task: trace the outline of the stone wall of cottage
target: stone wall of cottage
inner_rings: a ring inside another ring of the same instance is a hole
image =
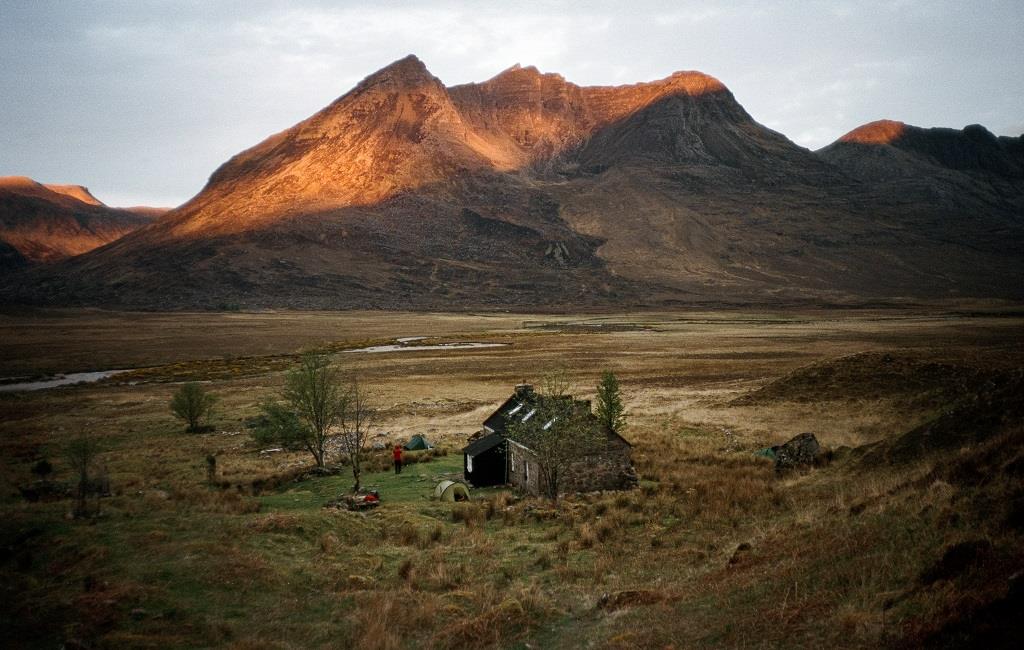
[[[600,490],[614,490],[631,489],[637,486],[638,480],[631,461],[631,447],[623,443],[617,441],[604,450],[581,457],[580,462],[573,463],[566,469],[565,474],[560,480],[560,491],[565,493],[574,492],[584,492]]]
[[[539,470],[535,454],[516,442],[509,440],[509,481],[514,488],[525,493],[536,495],[540,493]]]
[[[580,457],[579,461],[566,468],[560,480],[560,492],[564,493],[630,489],[637,486],[637,476],[631,462],[631,447],[620,441],[610,441],[609,446],[605,449]],[[511,463],[510,467],[509,480],[513,487],[525,493],[536,495],[541,494],[539,467],[534,453],[526,448],[510,440]]]

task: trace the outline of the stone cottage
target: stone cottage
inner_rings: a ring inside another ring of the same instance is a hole
[[[464,449],[464,476],[471,485],[478,486],[508,484],[525,493],[536,495],[544,493],[537,454],[526,446],[507,437],[507,424],[516,420],[527,421],[537,413],[538,396],[530,385],[523,384],[516,387],[512,395],[486,419],[481,429]],[[637,485],[638,479],[631,460],[632,445],[615,431],[602,426],[592,413],[589,401],[573,400],[574,406],[582,411],[594,428],[593,443],[564,468],[559,479],[559,492],[565,493],[590,491],[631,489]]]

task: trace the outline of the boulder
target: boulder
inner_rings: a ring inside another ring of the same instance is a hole
[[[813,433],[806,432],[800,434],[783,444],[772,448],[775,455],[775,466],[777,471],[785,471],[815,464],[822,452],[821,447]]]

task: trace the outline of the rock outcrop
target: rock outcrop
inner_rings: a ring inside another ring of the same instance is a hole
[[[772,447],[775,457],[775,467],[777,472],[784,472],[804,467],[810,467],[817,463],[823,452],[814,433],[806,432],[798,435],[781,445]]]

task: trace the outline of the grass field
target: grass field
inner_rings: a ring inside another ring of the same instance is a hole
[[[1019,375],[1024,363],[1023,320],[1018,314],[852,312],[654,313],[590,316],[325,313],[207,314],[119,314],[100,312],[43,312],[0,316],[0,377],[110,369],[138,369],[99,383],[24,393],[0,393],[2,635],[4,647],[281,647],[865,647],[1007,642],[993,622],[1019,603],[1024,531]],[[555,504],[498,490],[475,491],[471,503],[447,504],[429,499],[437,481],[461,473],[459,447],[516,384],[557,366],[568,367],[577,381],[576,394],[590,398],[601,370],[615,370],[624,389],[639,490],[570,496]],[[418,432],[448,451],[391,474],[384,452],[372,459],[363,484],[381,490],[383,504],[367,514],[321,507],[353,484],[350,473],[300,479],[312,459],[299,452],[261,453],[245,427],[261,399],[280,390],[283,372],[307,349],[322,349],[370,388],[379,411],[374,439],[399,442]],[[38,459],[51,460],[57,480],[71,480],[61,449],[67,438],[84,430],[100,438],[113,495],[101,500],[98,518],[69,520],[70,499],[30,503],[19,494]],[[831,465],[784,477],[752,452],[810,430],[835,453]],[[170,395],[184,380],[197,380],[220,398],[211,432],[187,435],[167,410]],[[346,350],[408,336],[506,344],[495,348],[360,354]],[[218,456],[217,486],[206,484],[206,455]]]

